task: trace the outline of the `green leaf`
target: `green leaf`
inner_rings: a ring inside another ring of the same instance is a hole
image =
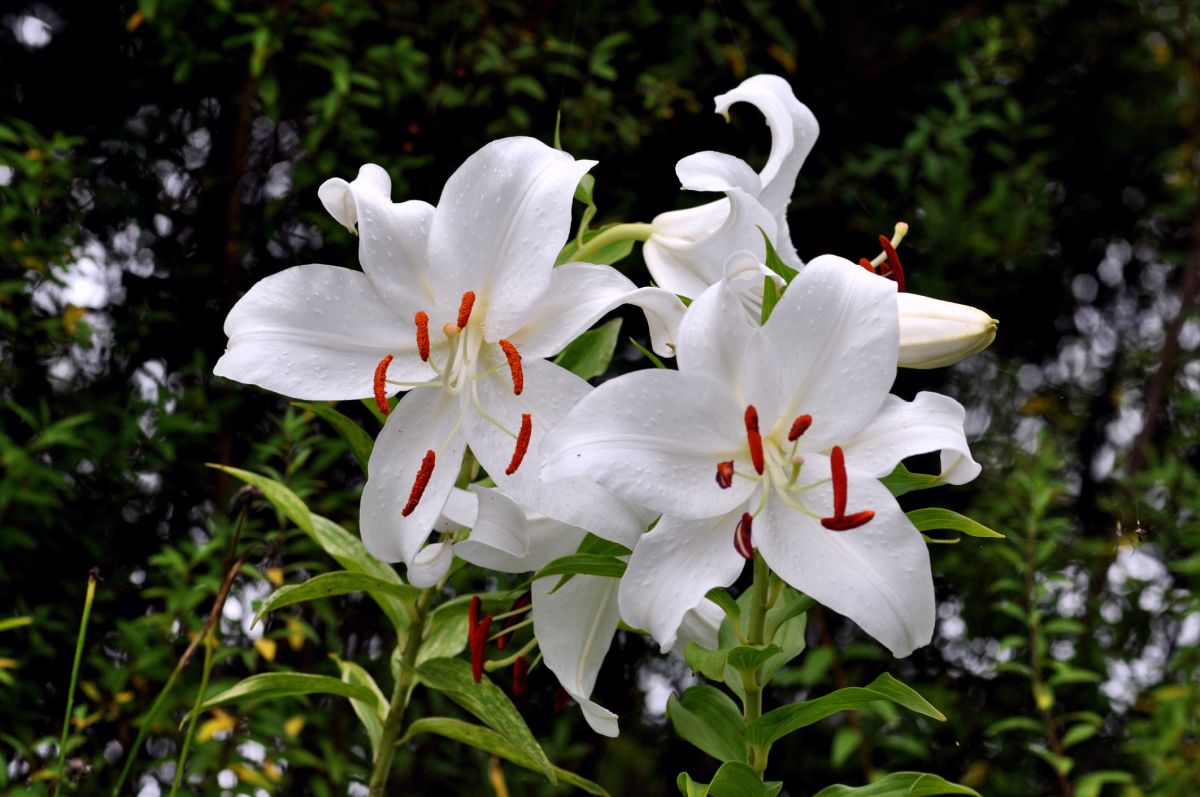
[[[781,593],[775,604],[767,613],[765,620],[766,638],[781,651],[763,662],[758,681],[763,684],[768,683],[773,675],[802,653],[806,645],[805,636],[807,617],[806,612],[815,602],[787,586]]]
[[[1063,748],[1065,749],[1080,743],[1094,736],[1099,730],[1096,726],[1088,724],[1076,724],[1067,730],[1063,736],[1061,743]]]
[[[255,624],[266,614],[283,607],[310,600],[357,592],[365,592],[375,595],[380,594],[394,597],[404,602],[415,601],[422,591],[417,587],[385,581],[364,573],[351,571],[337,571],[316,576],[300,584],[283,586],[270,595],[263,603],[254,619]]]
[[[907,512],[906,515],[918,530],[922,532],[933,530],[945,530],[958,531],[974,537],[995,538],[1001,538],[1005,536],[965,516],[947,509],[935,508],[925,508]]]
[[[706,595],[707,598],[715,603],[724,611],[727,618],[733,623],[740,624],[740,614],[741,610],[739,605],[729,594],[725,589],[718,587],[709,591]]]
[[[554,363],[586,380],[602,375],[607,371],[614,354],[622,322],[621,318],[615,318],[598,327],[585,332],[573,341],[554,359]]]
[[[778,303],[780,296],[775,282],[769,277],[764,277],[763,299],[762,303],[760,321],[762,325],[766,324],[774,308]]]
[[[688,689],[680,699],[670,695],[667,705],[667,714],[677,735],[722,762],[733,761],[747,763],[747,750],[743,732],[744,722],[740,711],[734,701],[724,693],[709,685],[697,685]]]
[[[0,632],[14,629],[30,625],[34,622],[32,616],[19,616],[0,620]]]
[[[372,761],[378,757],[379,747],[388,710],[388,701],[370,674],[358,664],[334,657],[341,671],[342,681],[348,684],[362,686],[371,692],[372,700],[363,700],[351,697],[351,704],[355,713],[363,724],[368,736],[372,751]]]
[[[596,554],[576,553],[553,560],[533,575],[532,580],[554,576],[565,576],[555,587],[555,591],[574,575],[590,575],[619,578],[624,574],[627,564],[624,560],[613,556]]]
[[[539,764],[502,736],[492,729],[451,718],[437,717],[426,717],[414,721],[408,728],[401,742],[403,744],[419,733],[431,733],[466,744],[533,771],[542,772]],[[590,794],[608,797],[608,793],[599,785],[567,770],[554,766],[553,770],[559,782],[573,786]]]
[[[765,231],[759,226],[759,231],[763,238],[765,246],[765,265],[784,279],[785,283],[790,283],[798,273],[796,269],[792,268],[782,261]]]
[[[677,779],[677,786],[685,797],[775,797],[782,789],[782,782],[763,782],[759,775],[746,764],[739,762],[727,762],[719,768],[710,784],[705,784],[694,781],[687,773],[681,773]]]
[[[430,615],[424,640],[419,651],[417,660],[418,664],[430,659],[456,656],[466,648],[468,633],[468,615],[469,605],[474,595],[469,594],[459,596],[437,607]],[[504,610],[514,601],[510,593],[483,593],[478,595],[481,599],[483,610],[485,614]]]
[[[628,556],[633,552],[628,547],[603,538],[589,532],[579,544],[576,553],[601,555],[618,557]]]
[[[796,703],[772,710],[749,725],[747,732],[747,740],[755,746],[766,747],[789,733],[812,724],[840,711],[858,709],[878,700],[889,700],[920,714],[942,721],[947,718],[914,690],[885,672],[867,686],[845,688],[815,699]]]
[[[996,735],[1021,730],[1040,735],[1045,731],[1041,724],[1029,717],[1009,717],[992,724],[984,732],[989,735]]]
[[[1102,770],[1088,773],[1079,777],[1075,785],[1075,797],[1099,797],[1103,786],[1107,784],[1132,784],[1136,781],[1131,773],[1122,771]]]
[[[645,356],[659,369],[666,369],[666,367],[662,360],[631,337],[628,340],[637,350]]]
[[[814,797],[927,797],[946,794],[981,796],[978,792],[968,787],[949,782],[936,775],[917,772],[896,772],[885,776],[867,786],[853,787],[842,785],[833,785],[819,791]]]
[[[740,697],[744,697],[745,691],[744,683],[752,681],[757,670],[782,652],[781,648],[775,644],[754,646],[748,645],[735,645],[712,651],[693,642],[688,644],[685,650],[685,660],[694,671],[699,672],[710,680],[726,683]]]
[[[470,664],[458,658],[435,658],[418,665],[416,669],[417,675],[426,686],[441,692],[502,736],[531,760],[553,782],[557,782],[554,769],[543,750],[506,694],[485,676],[478,684],[473,681]]]
[[[374,439],[356,423],[329,404],[313,402],[302,402],[296,401],[293,405],[311,412],[329,423],[346,442],[365,475],[368,471],[368,465],[374,443]]]
[[[945,483],[939,477],[926,474],[912,473],[901,463],[896,466],[892,473],[879,480],[892,492],[893,496],[898,497],[907,493],[939,486]]]
[[[185,720],[193,714],[219,706],[251,699],[270,699],[317,694],[331,694],[360,700],[369,703],[376,698],[366,686],[346,682],[329,676],[300,673],[262,673],[247,678],[218,694],[207,699],[187,714]]]
[[[586,225],[595,214],[595,205],[588,205],[585,209],[581,221],[580,232],[561,249],[555,261],[556,266],[573,260],[577,251],[597,236],[614,225],[607,225],[594,229],[586,229]],[[587,262],[611,265],[625,258],[632,252],[635,240],[626,238],[614,241],[590,253],[587,257]]]

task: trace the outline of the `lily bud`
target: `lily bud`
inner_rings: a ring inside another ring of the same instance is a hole
[[[984,349],[995,339],[998,322],[986,313],[974,307],[940,300],[911,293],[899,293],[900,337],[899,366],[908,368],[929,369],[948,366]]]

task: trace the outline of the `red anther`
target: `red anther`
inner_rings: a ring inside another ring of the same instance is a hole
[[[827,529],[833,531],[845,531],[863,526],[873,518],[875,513],[870,510],[864,510],[853,514],[840,517],[821,519],[821,524]]]
[[[420,358],[424,361],[428,361],[430,350],[429,323],[429,315],[423,311],[418,311],[415,315],[414,319],[417,329],[417,345]]]
[[[887,237],[881,235],[879,238],[881,245],[886,255],[890,270],[889,275],[897,282],[897,290],[904,293],[905,287],[905,281],[904,272],[899,258],[895,248]]]
[[[408,501],[401,513],[403,517],[409,516],[416,508],[431,478],[436,462],[436,456],[434,450],[427,450],[415,479]]]
[[[514,345],[506,339],[500,339],[499,345],[503,351],[508,363],[512,379],[514,395],[520,395],[523,391],[523,372],[521,356]]]
[[[869,259],[864,257],[859,259],[858,264],[867,270],[873,275],[877,274],[876,270]]]
[[[805,414],[797,417],[794,421],[789,432],[788,437],[788,441],[795,441],[811,427],[812,423],[812,416]]]
[[[745,424],[752,463],[755,470],[759,475],[763,474],[765,465],[761,435],[759,429],[759,421],[756,408],[752,404],[747,406],[744,417]]]
[[[515,473],[521,464],[529,446],[532,430],[532,425],[531,414],[527,413],[523,413],[521,417],[521,426],[517,436],[516,445],[512,458],[505,471],[505,475],[511,475]]]
[[[840,446],[835,445],[832,449],[830,460],[833,493],[834,519],[844,518],[847,501],[847,477],[844,460],[844,454]]]
[[[381,413],[387,416],[390,411],[386,394],[386,375],[388,367],[393,359],[393,355],[387,354],[377,365],[374,376],[374,398],[377,406]]]
[[[475,294],[471,291],[466,291],[462,296],[457,318],[457,325],[460,329],[465,328],[469,320],[475,299]]]
[[[736,527],[734,538],[734,546],[736,550],[744,559],[749,560],[753,559],[753,549],[751,533],[753,518],[750,513],[744,512]]]
[[[556,713],[563,711],[571,699],[570,694],[560,685],[557,691],[554,699],[553,708]]]
[[[528,664],[525,656],[518,656],[514,662],[513,666],[512,681],[512,689],[514,696],[520,697],[523,696],[526,690],[526,678],[528,670]]]
[[[487,615],[474,628],[469,631],[469,643],[471,658],[472,675],[475,682],[479,683],[482,678],[484,666],[484,657],[488,632],[493,618],[492,615]]]
[[[525,593],[512,604],[509,611],[510,616],[505,619],[502,626],[502,633],[498,635],[495,641],[498,650],[503,650],[507,644],[508,638],[507,630],[518,622],[518,617],[517,613],[531,605],[531,593]]]
[[[734,460],[719,462],[716,467],[716,483],[723,489],[727,489],[731,487],[734,473]]]

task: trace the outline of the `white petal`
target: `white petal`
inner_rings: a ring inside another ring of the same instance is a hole
[[[897,295],[900,317],[900,347],[899,362],[901,367],[927,369],[948,366],[984,349],[995,339],[998,322],[978,308],[905,292]]]
[[[736,473],[751,473],[742,418],[745,409],[734,401],[731,387],[707,377],[668,370],[652,369],[627,374],[607,382],[586,396],[548,436],[540,449],[545,464],[541,476],[550,482],[575,475],[595,480],[618,496],[650,509],[682,517],[705,518],[723,514],[744,501],[756,483],[736,476],[731,487],[723,490],[716,482],[716,464],[733,459]]]
[[[763,187],[758,174],[742,159],[722,153],[705,150],[683,158],[676,164],[676,173],[683,189],[688,190],[708,192],[726,192],[738,188],[751,196],[758,196]]]
[[[409,581],[412,585],[423,588],[431,587],[439,583],[448,571],[453,559],[453,547],[445,542],[435,542],[427,545],[420,550],[409,565],[407,573]]]
[[[752,325],[757,326],[761,323],[765,280],[769,279],[775,284],[778,297],[786,286],[785,280],[778,274],[759,261],[759,256],[745,250],[732,253],[726,262],[724,270],[724,280],[728,288],[737,295]]]
[[[452,533],[469,530],[475,525],[478,513],[478,499],[473,492],[455,486],[448,497],[440,518],[434,529],[444,533]]]
[[[786,430],[798,414],[811,414],[813,422],[804,439],[804,451],[822,451],[851,437],[870,422],[885,399],[895,377],[899,334],[894,283],[838,257],[825,255],[808,263],[794,279],[749,349],[752,357],[746,368],[746,388],[750,402],[755,403],[764,427],[776,424]]]
[[[617,717],[589,699],[601,665],[620,621],[617,596],[619,579],[582,575],[577,575],[551,594],[560,579],[556,577],[539,579],[532,584],[532,614],[535,634],[545,662],[572,698],[578,701],[590,726],[598,733],[608,736],[617,736]]]
[[[672,651],[681,657],[685,655],[687,644],[694,642],[708,650],[716,650],[719,643],[718,637],[719,629],[726,616],[723,609],[712,601],[706,598],[695,608],[686,613],[680,626]]]
[[[818,123],[810,110],[797,100],[789,84],[779,76],[759,75],[747,79],[736,88],[715,98],[716,111],[727,117],[729,108],[737,102],[749,102],[762,112],[771,131],[772,140],[769,158],[759,175],[763,186],[759,199],[778,221],[777,249],[784,260],[794,266],[800,265],[792,245],[786,218],[787,206],[793,194],[798,172],[815,144],[819,131]]]
[[[486,302],[485,337],[492,342],[519,328],[524,317],[546,291],[556,256],[569,234],[574,191],[581,178],[596,162],[579,161],[532,138],[514,137],[491,142],[474,154],[447,180],[434,216],[429,241],[430,262],[440,305],[457,307],[461,294],[470,289]]]
[[[574,553],[587,533],[583,530],[542,516],[529,517],[523,508],[499,490],[472,486],[479,501],[479,513],[469,538],[455,545],[455,554],[467,562],[499,572],[518,573],[538,570],[555,559]]]
[[[862,629],[889,648],[896,657],[904,657],[931,640],[935,618],[934,592],[927,545],[886,488],[877,480],[848,468],[848,513],[871,509],[875,518],[858,528],[840,532],[828,531],[818,521],[787,506],[776,494],[769,498],[763,512],[755,519],[752,534],[754,542],[772,569],[794,587],[857,623]],[[818,514],[832,512],[832,488],[827,481],[803,495],[804,505]],[[804,478],[828,477],[829,459],[813,455],[804,464]]]
[[[437,389],[417,389],[405,396],[391,414],[377,439],[368,464],[369,476],[363,492],[360,508],[361,534],[367,550],[383,562],[403,561],[411,565],[441,514],[458,475],[465,447],[462,433],[453,433],[460,413],[460,399]],[[436,461],[431,478],[415,510],[407,517],[402,516],[427,449],[435,451]]]
[[[685,309],[681,301],[671,292],[657,288],[640,288],[611,266],[576,262],[564,264],[553,270],[549,289],[541,302],[527,315],[521,328],[508,337],[526,358],[546,358],[556,354],[609,311],[623,304],[633,304],[645,311],[654,351],[664,356],[674,356],[677,331]]]
[[[728,385],[742,403],[746,404],[742,390],[742,367],[746,357],[746,349],[757,328],[751,324],[737,295],[732,292],[725,281],[721,280],[710,287],[694,301],[685,314],[679,335],[678,365],[681,372],[705,376]]]
[[[620,614],[627,623],[650,633],[665,651],[673,647],[686,614],[700,605],[711,588],[731,585],[742,571],[745,561],[734,548],[735,529],[745,507],[739,504],[735,509],[714,519],[690,520],[664,516],[655,527],[640,540],[631,557],[625,574],[620,581]]]
[[[336,400],[371,397],[376,366],[388,352],[396,357],[387,371],[389,378],[406,381],[422,381],[434,377],[432,370],[416,356],[415,328],[407,327],[391,310],[362,273],[338,267],[317,264],[293,267],[259,281],[238,301],[226,319],[224,329],[229,338],[227,350],[213,369],[216,375],[259,386],[295,398],[314,400]]]
[[[530,413],[532,420],[532,431],[528,451],[523,462],[512,476],[505,474],[515,448],[515,439],[477,413],[468,414],[466,430],[472,450],[497,485],[529,512],[544,515],[631,547],[650,519],[647,513],[615,497],[590,478],[573,478],[563,484],[545,484],[539,479],[540,447],[545,436],[591,388],[585,381],[562,368],[544,360],[523,360],[524,390],[520,396],[514,395],[508,370],[484,377],[476,383],[481,404],[489,414],[515,434],[519,428],[522,413]]]
[[[643,247],[643,255],[651,275],[659,286],[679,295],[695,298],[723,276],[723,268],[730,255],[740,250],[766,253],[760,228],[773,240],[776,234],[777,224],[771,213],[750,194],[737,188],[731,188],[724,199],[694,208],[660,214],[652,220],[652,234]]]
[[[964,484],[979,475],[981,467],[971,456],[964,429],[965,411],[961,404],[950,397],[930,392],[921,392],[909,403],[890,394],[874,420],[853,439],[843,444],[846,461],[851,467],[877,477],[890,473],[901,460],[913,455],[935,451],[941,451],[941,479],[951,484]]]
[[[378,291],[398,316],[409,318],[419,309],[430,307],[434,299],[428,268],[428,239],[435,208],[427,203],[415,200],[399,203],[391,202],[391,182],[386,172],[376,164],[365,164],[351,183],[337,178],[326,181],[319,189],[319,197],[332,216],[353,231],[356,224],[359,237],[359,258],[363,269]]]

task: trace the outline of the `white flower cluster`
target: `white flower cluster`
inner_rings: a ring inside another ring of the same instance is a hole
[[[389,177],[376,165],[365,165],[354,181],[328,180],[318,192],[326,209],[359,239],[360,271],[325,265],[300,265],[263,280],[240,300],[226,319],[228,347],[215,373],[308,401],[374,398],[387,413],[387,397],[405,391],[375,442],[361,504],[360,530],[369,552],[385,562],[405,562],[410,582],[424,588],[444,579],[454,555],[482,567],[512,573],[530,572],[578,549],[588,532],[631,551],[623,578],[580,574],[554,591],[558,577],[533,582],[531,614],[543,659],[600,734],[616,735],[616,716],[588,698],[619,621],[647,631],[666,649],[694,640],[713,648],[722,611],[704,596],[712,587],[732,585],[755,550],[784,581],[851,619],[901,657],[929,641],[934,623],[934,599],[927,545],[880,480],[908,455],[940,451],[943,481],[958,485],[978,475],[963,432],[964,408],[948,397],[922,392],[909,402],[889,394],[898,366],[938,367],[987,347],[996,323],[979,310],[897,291],[901,267],[889,240],[877,262],[854,263],[828,254],[802,264],[791,241],[786,212],[799,170],[817,137],[817,121],[779,77],[758,76],[716,99],[718,113],[744,101],[761,110],[772,132],[771,154],[760,173],[733,156],[704,151],[680,160],[676,170],[684,189],[725,193],[715,202],[655,217],[642,253],[658,287],[638,287],[611,266],[582,262],[553,265],[570,233],[573,194],[592,165],[527,137],[495,140],[470,157],[448,180],[436,207],[420,201],[391,202]],[[644,309],[656,354],[677,359],[677,369],[649,369],[611,379],[598,388],[547,360],[622,303]],[[455,487],[468,447],[494,486]],[[769,267],[768,240],[791,280]],[[761,308],[782,293],[764,324]]]

